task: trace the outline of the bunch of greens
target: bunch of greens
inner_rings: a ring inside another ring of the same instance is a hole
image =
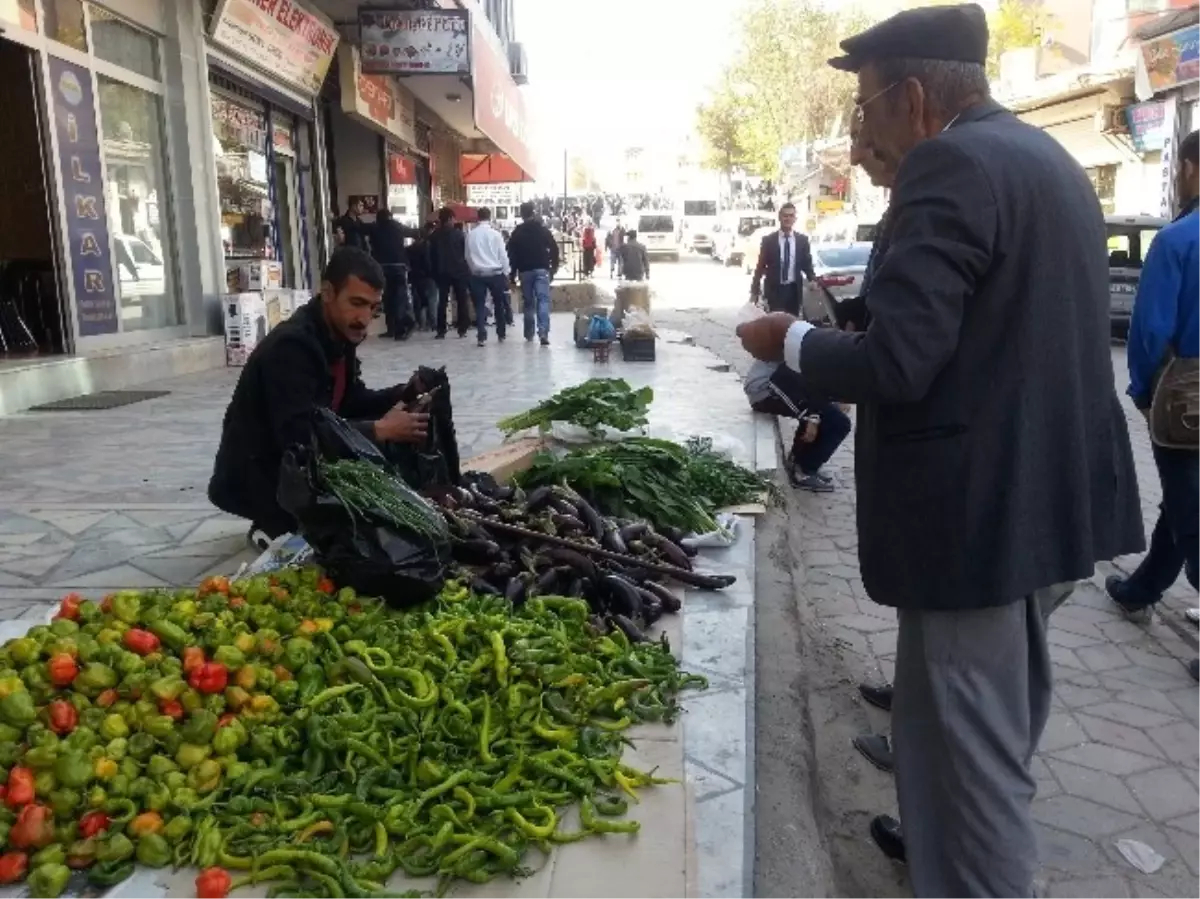
[[[646,520],[657,529],[676,527],[686,532],[705,533],[715,529],[714,512],[721,507],[758,500],[771,487],[764,479],[713,451],[710,440],[692,438],[686,447],[670,441],[648,438],[634,438],[615,443],[575,449],[560,457],[540,452],[530,469],[521,476],[521,484],[528,487],[565,483],[588,498],[608,515]]]
[[[320,460],[319,465],[320,475],[326,487],[354,516],[355,520],[380,519],[382,523],[437,541],[445,541],[448,536],[443,518],[439,512],[395,477],[371,462],[362,460]]]
[[[554,421],[570,423],[584,428],[593,436],[602,437],[606,427],[619,431],[629,431],[647,425],[646,413],[653,398],[653,390],[649,387],[634,391],[624,379],[591,379],[578,385],[563,390],[529,410],[503,419],[496,426],[507,435],[535,427],[545,432]]]

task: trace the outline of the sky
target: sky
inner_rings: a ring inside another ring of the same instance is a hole
[[[516,38],[524,44],[529,62],[529,84],[523,89],[533,126],[541,182],[549,181],[563,169],[563,150],[586,157],[611,157],[630,146],[680,142],[693,128],[695,108],[734,51],[733,36],[737,10],[745,0],[514,0]]]

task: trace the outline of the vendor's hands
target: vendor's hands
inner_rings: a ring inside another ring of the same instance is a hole
[[[738,325],[736,331],[744,349],[756,359],[769,362],[783,362],[784,343],[788,330],[798,319],[790,314],[781,312],[771,312]]]
[[[406,385],[406,391],[411,391],[412,395],[417,396],[426,392],[427,388],[421,379],[419,371],[413,373]]]
[[[375,423],[376,441],[413,444],[420,443],[427,439],[429,415],[424,413],[406,411],[401,404],[397,404]]]

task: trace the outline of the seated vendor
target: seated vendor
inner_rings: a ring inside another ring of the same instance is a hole
[[[744,389],[754,411],[797,419],[798,424],[792,448],[785,463],[791,484],[795,487],[816,492],[831,492],[834,488],[833,478],[821,472],[821,468],[835,452],[851,430],[851,422],[845,411],[837,404],[826,402],[812,402],[805,394],[799,375],[783,364],[756,361],[747,374]]]
[[[426,440],[430,415],[404,410],[425,389],[416,375],[408,383],[375,391],[362,383],[356,352],[382,302],[385,277],[380,265],[363,250],[344,245],[334,253],[323,271],[320,293],[267,334],[251,354],[239,378],[225,416],[221,438],[208,491],[209,499],[220,509],[251,521],[250,542],[261,549],[267,541],[295,529],[294,518],[280,507],[276,495],[283,453],[292,445],[310,443],[313,413],[320,406],[333,410],[377,444],[420,444]]]

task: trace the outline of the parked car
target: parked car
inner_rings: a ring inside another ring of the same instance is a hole
[[[858,295],[873,245],[868,242],[846,242],[840,243],[821,244],[813,247],[813,264],[817,282],[823,288],[838,302]],[[816,322],[825,320],[830,316],[819,292],[804,290],[802,300],[802,309],[805,319]]]
[[[752,274],[756,268],[762,241],[765,236],[777,230],[776,224],[772,221],[769,225],[762,226],[754,231],[745,242],[742,263],[743,271],[747,274]]]
[[[680,252],[679,230],[676,216],[670,213],[656,212],[643,212],[638,215],[636,226],[639,241],[644,245],[648,256],[665,256],[677,262]]]
[[[753,244],[753,252],[757,254],[757,246],[752,239],[761,228],[774,228],[774,220],[767,214],[751,210],[738,210],[724,213],[714,228],[712,257],[727,266],[740,265]]]
[[[1155,236],[1168,223],[1165,219],[1149,216],[1124,216],[1108,215],[1106,219],[1107,243],[1110,277],[1110,323],[1113,337],[1124,339],[1128,334],[1133,307],[1144,259]]]

